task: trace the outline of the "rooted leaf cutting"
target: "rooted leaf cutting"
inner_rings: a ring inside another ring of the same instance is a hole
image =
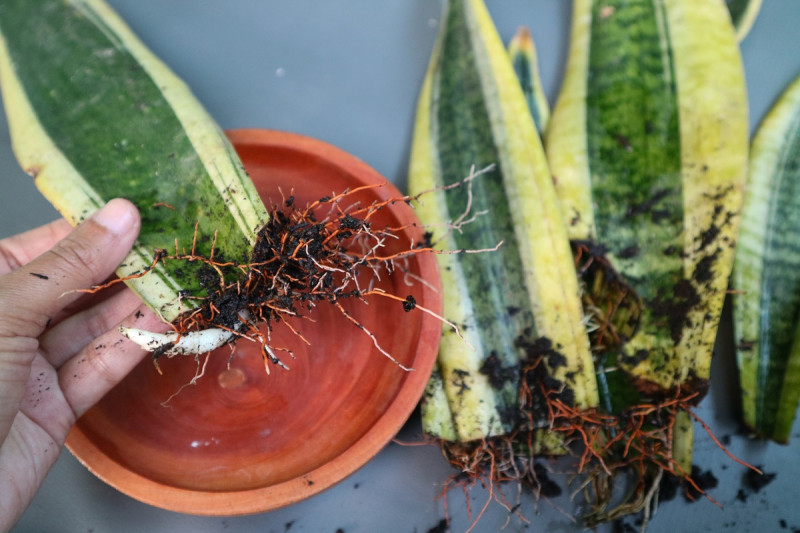
[[[164,335],[128,328],[122,330],[127,337],[153,353],[155,362],[162,355],[201,354],[242,338],[259,343],[267,372],[270,363],[288,368],[276,352],[291,352],[288,348],[273,345],[270,338],[271,329],[280,322],[291,330],[287,317],[306,317],[319,304],[333,305],[345,318],[371,338],[379,351],[405,370],[410,370],[380,346],[380,341],[342,306],[343,300],[376,297],[393,300],[407,312],[415,310],[439,316],[433,311],[419,306],[412,295],[402,296],[388,293],[374,286],[376,280],[392,275],[407,276],[406,262],[412,255],[435,252],[427,243],[419,242],[399,251],[387,251],[387,242],[395,240],[406,227],[375,227],[372,221],[375,215],[392,203],[410,201],[410,197],[399,197],[364,205],[349,202],[350,197],[362,191],[363,187],[319,199],[306,207],[297,206],[292,196],[270,209],[270,221],[260,230],[250,261],[241,263],[214,256],[213,249],[209,257],[198,255],[196,249],[168,254],[164,251],[157,251],[155,262],[201,263],[202,283],[209,293],[173,322],[174,331]],[[299,331],[292,330],[302,341],[307,342]]]

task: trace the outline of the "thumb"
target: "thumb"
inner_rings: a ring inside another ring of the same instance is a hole
[[[0,279],[0,336],[37,337],[56,313],[82,296],[74,291],[91,287],[104,281],[119,265],[130,250],[138,234],[140,221],[136,208],[128,200],[114,199],[95,213],[49,250],[34,260]]]
[[[49,250],[31,262],[0,278],[0,443],[4,439],[16,414],[30,373],[30,365],[38,350],[38,337],[46,327],[50,318],[82,295],[69,292],[87,288],[102,282],[114,271],[130,250],[138,234],[140,221],[136,208],[127,200],[116,199],[108,203]]]

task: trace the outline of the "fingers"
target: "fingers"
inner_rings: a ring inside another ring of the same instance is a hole
[[[110,202],[49,250],[31,262],[0,278],[0,338],[7,336],[37,337],[44,329],[49,321],[58,311],[78,298],[81,294],[70,291],[88,288],[103,281],[113,272],[130,250],[138,234],[140,219],[134,206],[126,200],[117,199]]]
[[[16,415],[31,372],[30,366],[38,350],[38,337],[47,325],[49,318],[80,295],[59,298],[64,292],[87,287],[104,280],[119,264],[132,246],[138,233],[140,222],[135,207],[126,200],[114,200],[60,241],[49,251],[16,270],[0,277],[0,442],[4,440]],[[34,247],[40,246],[52,236],[43,238]],[[5,257],[25,258],[16,253]],[[58,232],[58,226],[51,226],[51,230]]]
[[[38,342],[34,338],[20,337],[5,338],[0,337],[0,444],[4,441],[16,416],[31,371],[30,366],[35,356]]]
[[[90,343],[98,345],[96,339],[113,329],[116,333],[118,324],[127,317],[136,313],[143,314],[147,308],[135,293],[129,290],[124,290],[89,308],[80,312],[69,316],[45,332],[39,339],[39,351],[51,365],[57,368],[64,364],[67,360]]]
[[[122,338],[117,330],[112,330],[94,341],[75,356],[67,361],[59,370],[59,379],[64,396],[72,408],[77,419],[82,415],[130,372],[143,358],[147,353],[134,344]],[[141,314],[135,313],[123,321],[123,325],[158,331],[166,326],[151,310]]]
[[[7,273],[24,265],[48,250],[72,231],[72,227],[65,219],[59,219],[48,224],[17,235],[0,240],[0,275]]]

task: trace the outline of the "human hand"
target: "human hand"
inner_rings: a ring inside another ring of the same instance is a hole
[[[144,353],[130,343],[120,343],[116,326],[121,323],[155,329],[160,322],[152,313],[145,313],[142,302],[128,289],[102,291],[95,296],[75,291],[105,282],[130,250],[139,232],[140,220],[135,207],[126,200],[113,200],[74,230],[63,220],[0,241],[0,496],[0,531],[6,531],[19,519],[57,458],[70,429],[77,419],[128,373],[141,359]]]

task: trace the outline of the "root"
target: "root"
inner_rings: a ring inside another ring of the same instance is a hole
[[[423,312],[438,319],[463,338],[457,326],[433,310],[418,304],[411,295],[394,295],[377,288],[377,283],[398,272],[408,286],[429,281],[418,279],[408,271],[408,260],[418,254],[445,253],[490,253],[502,244],[490,249],[447,251],[437,249],[427,232],[423,239],[402,246],[398,236],[410,226],[379,227],[378,213],[396,202],[411,203],[419,200],[431,191],[364,204],[356,199],[355,194],[384,185],[369,185],[331,194],[302,207],[296,206],[293,196],[283,197],[281,204],[270,206],[270,219],[259,232],[251,256],[247,262],[232,261],[216,253],[217,236],[215,231],[208,253],[200,253],[199,243],[209,240],[198,235],[199,223],[195,227],[189,251],[182,249],[176,239],[173,252],[161,249],[154,251],[152,263],[141,272],[95,287],[84,292],[96,292],[115,284],[147,275],[162,263],[177,262],[192,264],[206,290],[206,295],[182,294],[181,298],[193,300],[193,306],[172,323],[173,332],[159,334],[133,329],[123,329],[122,334],[153,353],[154,362],[163,355],[199,355],[242,339],[258,342],[267,373],[272,365],[288,369],[277,353],[288,350],[272,345],[270,338],[273,327],[285,326],[304,343],[308,343],[300,331],[287,322],[288,318],[309,319],[309,315],[318,305],[329,304],[371,339],[376,350],[406,372],[412,370],[381,346],[380,340],[344,304],[348,299],[363,302],[375,297],[393,299],[407,311]],[[458,231],[481,213],[473,213],[471,203],[458,218],[448,225],[451,231]],[[491,168],[472,173],[461,182],[442,188],[466,187],[470,196],[474,180]]]
[[[122,327],[118,329],[125,337],[134,342],[144,349],[162,355],[195,355],[209,352],[224,345],[232,339],[236,332],[220,328],[212,328],[200,331],[193,331],[182,335],[174,330],[164,334],[150,332],[135,328]]]
[[[508,435],[501,435],[463,443],[435,441],[440,447],[446,460],[458,471],[444,485],[441,495],[447,508],[447,496],[453,489],[459,489],[464,494],[471,531],[475,528],[483,515],[492,503],[498,505],[507,511],[509,521],[514,514],[525,524],[530,521],[520,512],[521,498],[525,491],[530,491],[534,494],[536,502],[542,499],[546,501],[561,494],[560,486],[549,477],[548,471],[539,460],[535,460],[533,451],[535,447],[532,433],[516,432]],[[477,485],[483,487],[488,493],[486,500],[477,514],[473,517],[469,496],[472,488]],[[576,519],[550,501],[552,506],[573,522]],[[509,485],[516,495],[512,500],[505,490]]]
[[[710,434],[708,426],[692,411],[700,394],[677,388],[672,395],[659,400],[630,407],[620,414],[610,414],[597,409],[580,409],[571,404],[561,384],[547,379],[542,357],[529,359],[521,370],[520,393],[518,409],[519,422],[510,434],[467,443],[440,443],[445,457],[460,472],[448,483],[447,490],[457,487],[464,488],[479,483],[493,494],[503,493],[494,485],[511,484],[531,491],[537,500],[546,495],[550,480],[542,476],[541,466],[534,460],[541,454],[537,447],[537,436],[542,430],[558,436],[568,454],[569,469],[577,486],[571,498],[581,500],[588,510],[581,518],[586,526],[592,528],[627,515],[640,514],[643,532],[657,506],[660,486],[666,476],[677,478],[689,493],[700,494],[713,503],[718,505],[673,458],[672,448],[678,414],[685,411]],[[728,455],[738,462],[752,468],[734,457],[711,435],[712,440]]]
[[[704,429],[715,444],[731,459],[735,462],[761,475],[764,473],[758,468],[734,456],[717,438],[713,433],[708,425],[698,416],[691,410],[688,410],[689,415]]]
[[[206,353],[202,363],[201,363],[199,356],[195,356],[195,360],[197,363],[197,369],[195,374],[191,380],[184,384],[164,401],[160,404],[164,407],[169,407],[170,402],[176,397],[182,393],[182,391],[191,386],[195,385],[205,374],[206,368],[210,358],[210,353]]]
[[[507,474],[509,469],[514,470],[513,459],[509,454],[511,441],[501,437],[461,444],[451,443],[444,443],[442,448],[446,459],[461,472],[451,477],[443,488],[442,495],[446,502],[447,493],[454,488],[460,488],[464,494],[470,525],[467,531],[473,531],[493,501],[509,511],[509,520],[512,514],[517,514],[523,521],[528,522],[518,511],[519,504],[511,504],[502,490],[500,484],[504,481],[509,481],[513,478]],[[469,493],[471,488],[478,483],[488,491],[487,500],[473,519]]]
[[[604,353],[619,347],[636,333],[643,305],[638,295],[615,270],[609,262],[602,247],[590,241],[571,241],[577,276],[582,284],[582,301],[587,319],[587,326],[593,350],[598,353]]]

